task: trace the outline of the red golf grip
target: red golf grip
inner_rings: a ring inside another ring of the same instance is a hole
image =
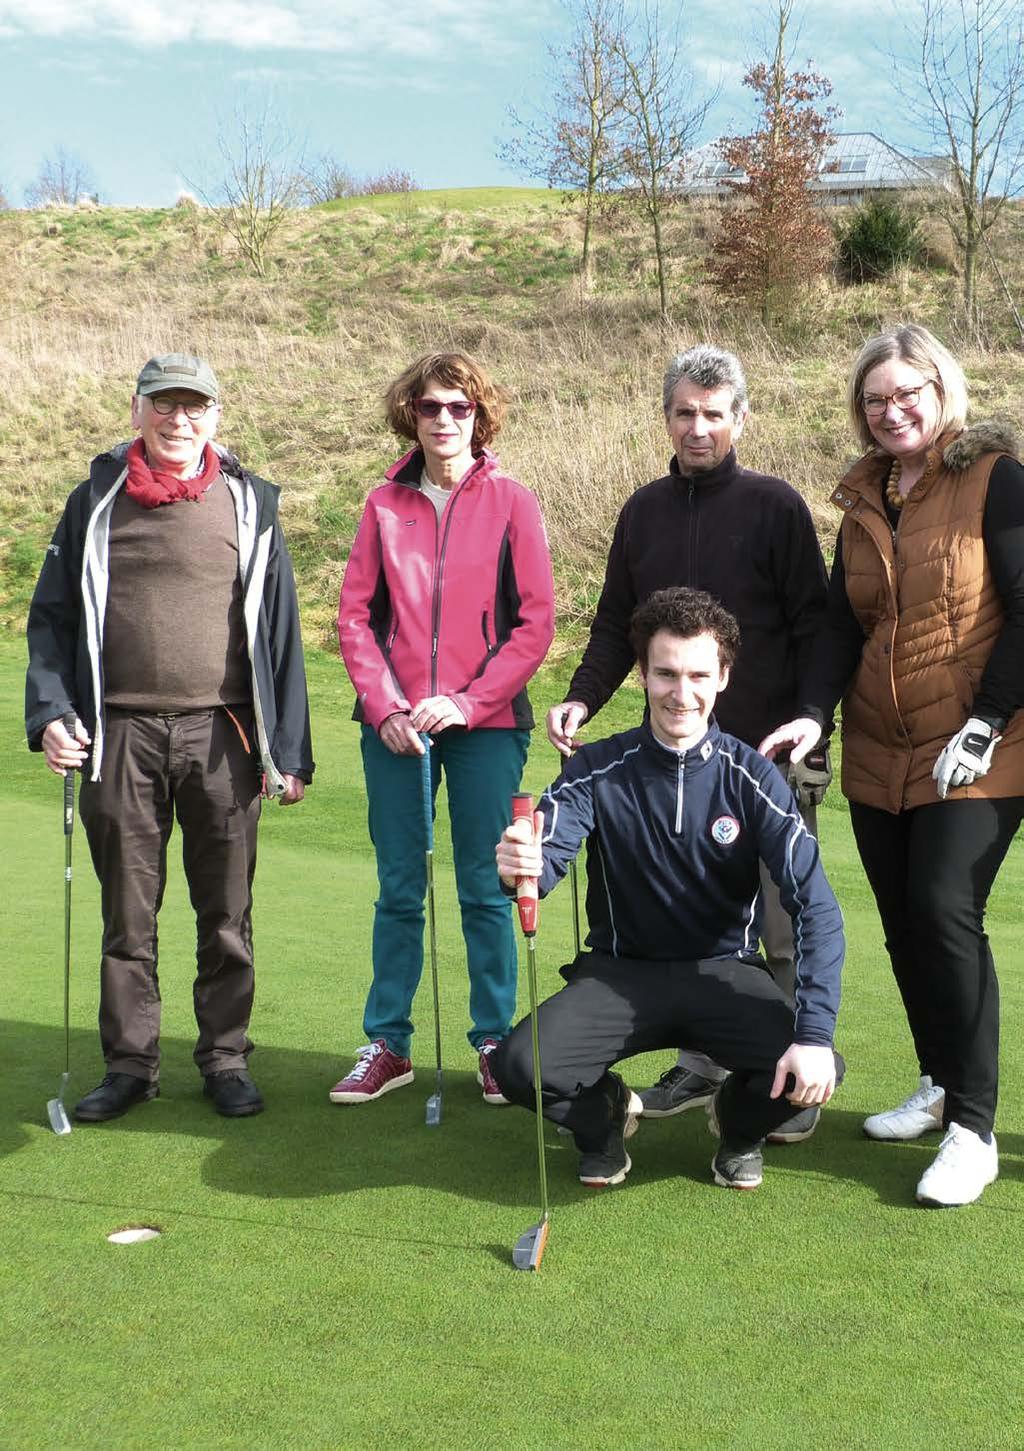
[[[517,879],[516,896],[521,929],[525,935],[531,936],[536,933],[538,922],[538,887],[536,878],[521,877]],[[512,820],[527,819],[536,827],[534,815],[532,794],[527,793],[515,793],[512,798]]]

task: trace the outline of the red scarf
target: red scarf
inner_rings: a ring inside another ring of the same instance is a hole
[[[198,501],[220,472],[220,459],[215,449],[208,442],[204,447],[201,473],[195,477],[185,480],[166,472],[151,469],[146,459],[141,438],[130,444],[127,455],[128,478],[125,487],[126,493],[144,508],[150,509],[184,500]]]

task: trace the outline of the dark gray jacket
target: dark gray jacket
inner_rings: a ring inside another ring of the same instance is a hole
[[[71,493],[47,551],[30,607],[27,629],[29,662],[26,685],[26,731],[30,748],[38,751],[46,724],[74,710],[92,737],[91,778],[100,780],[104,737],[102,638],[109,566],[109,526],[114,500],[126,481],[125,443],[93,459],[89,478]],[[243,611],[257,739],[269,795],[285,791],[284,773],[310,781],[313,773],[308,704],[296,591],[291,563],[278,518],[279,488],[244,470],[235,456],[215,445],[235,508],[243,595]]]

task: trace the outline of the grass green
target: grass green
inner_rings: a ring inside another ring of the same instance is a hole
[[[410,1448],[674,1448],[1011,1448],[1020,1447],[1024,1132],[1020,915],[1024,848],[1013,846],[990,909],[990,930],[1002,980],[1005,1051],[1000,1178],[973,1209],[940,1213],[913,1207],[913,1186],[935,1143],[885,1146],[862,1138],[861,1116],[903,1096],[915,1074],[909,1040],[840,800],[821,811],[822,848],[845,915],[850,946],[839,1037],[850,1075],[816,1136],[804,1145],[768,1151],[765,1183],[755,1195],[732,1195],[710,1184],[711,1142],[701,1113],[643,1125],[633,1144],[634,1169],[622,1189],[592,1195],[578,1185],[568,1141],[547,1133],[553,1228],[541,1273],[521,1276],[510,1268],[511,1244],[538,1215],[533,1119],[481,1103],[465,1029],[466,989],[443,807],[436,832],[441,990],[446,1069],[443,1124],[427,1130],[422,1114],[433,1077],[428,983],[417,998],[416,1084],[366,1108],[334,1108],[326,1093],[358,1047],[375,885],[348,684],[333,657],[309,657],[318,776],[301,808],[265,811],[256,886],[257,998],[253,1068],[269,1106],[259,1119],[223,1121],[203,1102],[191,1056],[191,919],[175,854],[160,930],[164,1009],[162,1097],[117,1122],[52,1136],[44,1114],[62,1070],[63,843],[58,782],[24,749],[20,716],[21,648],[0,641],[0,739],[5,767],[0,816],[4,852],[0,1278],[0,1446],[14,1448],[346,1448],[391,1443]],[[91,1087],[101,1074],[95,1025],[99,903],[81,831],[74,838],[72,1095]],[[543,993],[553,991],[572,939],[566,891],[543,903],[538,948]],[[129,1248],[108,1244],[106,1234],[132,1222],[159,1225],[161,1239]],[[610,730],[634,720],[639,697],[626,689],[598,725]],[[552,772],[553,752],[536,741],[526,783],[538,791]],[[668,1065],[667,1052],[630,1063],[627,1076],[640,1087]],[[565,676],[546,670],[533,690],[537,707],[560,697]]]
[[[434,189],[344,198],[323,204],[318,210],[343,213],[366,208],[385,216],[403,215],[417,210],[472,211],[517,210],[525,206],[557,208],[566,194],[558,189],[523,187],[475,187]]]

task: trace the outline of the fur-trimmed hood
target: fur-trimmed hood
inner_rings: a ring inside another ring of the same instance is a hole
[[[1010,422],[999,420],[987,420],[967,427],[943,449],[943,461],[949,469],[961,472],[971,467],[979,458],[988,453],[1008,454],[1019,462],[1021,458],[1021,440],[1019,434]]]

